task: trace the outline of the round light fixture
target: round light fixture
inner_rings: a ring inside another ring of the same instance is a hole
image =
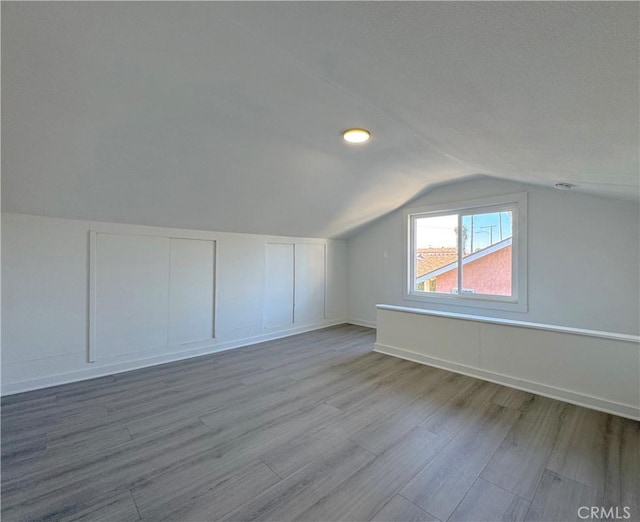
[[[351,143],[358,144],[367,142],[371,138],[371,133],[367,129],[359,128],[351,128],[346,130],[342,134],[343,138],[346,142]]]
[[[555,187],[556,188],[560,190],[570,190],[574,188],[575,186],[574,184],[563,182],[559,182],[554,185]]]

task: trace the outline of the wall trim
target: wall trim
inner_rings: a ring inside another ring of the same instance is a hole
[[[346,321],[350,324],[366,327],[372,328],[376,328],[376,322],[374,321],[370,321],[362,319],[353,319],[351,318]]]
[[[154,366],[213,354],[312,331],[340,325],[349,322],[345,319],[340,319],[309,325],[271,332],[226,342],[214,342],[197,348],[138,359],[131,361],[96,366],[95,362],[85,369],[67,373],[26,380],[2,385],[0,395],[4,396],[52,387],[126,372]]]
[[[451,312],[445,312],[418,308],[381,304],[376,304],[377,309],[423,315],[464,320],[508,326],[518,327],[556,332],[621,341],[635,343],[640,343],[640,336],[620,333],[586,329],[556,325],[497,318]]]
[[[518,378],[457,363],[391,346],[375,343],[373,351],[379,353],[446,370],[532,393],[584,407],[621,416],[634,420],[640,420],[640,411],[635,406],[611,401],[536,382]]]

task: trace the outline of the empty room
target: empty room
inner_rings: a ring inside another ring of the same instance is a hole
[[[1,2],[2,180],[1,219],[1,515],[3,521],[309,521],[554,522],[640,519],[640,6],[639,2]]]

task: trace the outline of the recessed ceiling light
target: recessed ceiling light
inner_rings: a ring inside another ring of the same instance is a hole
[[[561,182],[554,184],[555,188],[562,190],[570,190],[575,187],[575,185],[570,183],[562,182]]]
[[[345,130],[342,134],[344,140],[349,143],[355,143],[357,144],[366,142],[370,139],[371,135],[370,131],[366,129],[360,128],[352,128]]]

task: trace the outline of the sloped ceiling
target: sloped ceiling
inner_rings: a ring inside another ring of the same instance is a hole
[[[576,184],[576,190],[612,197],[638,199],[639,36],[637,3],[468,2],[99,3],[2,3],[2,210],[53,216],[227,231],[342,238],[439,183],[479,174],[550,186],[559,180]],[[348,126],[367,126],[374,139],[365,146],[346,146],[339,135]]]

